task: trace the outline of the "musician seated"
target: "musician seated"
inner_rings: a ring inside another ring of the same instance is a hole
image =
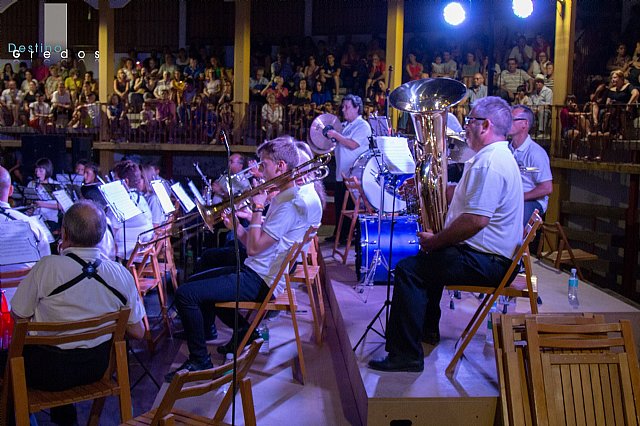
[[[100,172],[99,165],[94,163],[90,162],[85,164],[83,173],[84,179],[83,184],[88,185],[96,183],[99,183],[99,176]]]
[[[229,198],[229,192],[228,175],[232,176],[237,174],[249,167],[249,159],[240,153],[234,153],[229,157],[228,164],[228,172],[221,175],[216,181],[212,183],[212,193],[213,191],[212,203],[215,204],[222,202],[224,200]],[[244,178],[239,180],[232,180],[232,185],[237,186],[234,193],[242,192],[250,188],[250,182]]]
[[[0,223],[15,221],[19,221],[28,223],[30,228],[33,233],[37,246],[37,248],[40,258],[50,255],[50,247],[47,238],[47,230],[37,222],[29,220],[29,217],[19,211],[12,209],[8,201],[9,197],[13,194],[13,187],[9,172],[4,168],[0,166]],[[5,273],[32,267],[33,263],[14,264],[8,265],[0,256],[0,272]],[[14,289],[5,290],[13,293]]]
[[[293,181],[287,181],[275,197],[263,222],[262,214],[267,195],[264,191],[252,197],[252,213],[248,228],[237,227],[238,240],[247,247],[248,257],[239,272],[241,281],[239,299],[243,301],[259,301],[264,299],[287,251],[295,241],[301,241],[310,224],[309,218],[314,214],[308,211],[296,185]],[[236,267],[223,267],[192,276],[188,282],[179,287],[176,293],[176,304],[187,338],[189,357],[178,369],[166,375],[165,379],[170,381],[176,371],[184,369],[194,371],[211,368],[212,364],[206,347],[204,330],[206,324],[212,324],[215,317],[219,317],[227,326],[232,327],[234,323],[234,312],[230,309],[217,309],[213,307],[217,302],[232,301],[236,298]],[[265,179],[270,180],[292,170],[299,163],[299,155],[294,143],[287,138],[280,138],[263,143],[257,149]],[[244,317],[239,316],[238,341],[242,340],[250,325]],[[228,343],[217,348],[218,353],[225,354],[235,351],[232,338]],[[223,215],[224,224],[231,230],[233,217]],[[276,295],[284,292],[284,277],[278,284]],[[255,332],[250,337],[251,341],[258,337]]]
[[[138,207],[142,213],[121,223],[114,215],[113,212],[109,211],[109,218],[113,227],[117,256],[121,259],[128,259],[130,256],[138,240],[139,234],[143,242],[150,241],[154,234],[146,231],[153,229],[151,212],[142,192],[144,184],[139,166],[128,159],[117,164],[114,168],[114,172],[117,179],[122,179],[129,189],[129,194],[131,199]]]
[[[42,197],[34,203],[37,207],[34,211],[33,215],[40,215],[52,232],[59,228],[59,212],[58,204],[53,198],[50,193],[51,187],[47,187],[43,185],[55,185],[60,184],[52,178],[53,172],[53,164],[49,158],[39,158],[35,164],[35,179],[29,182],[27,188],[35,188]],[[48,200],[42,198],[50,198]]]
[[[511,263],[511,258],[522,239],[523,192],[519,169],[509,149],[506,137],[512,122],[510,106],[498,97],[485,97],[477,101],[465,121],[467,143],[477,154],[468,162],[459,184],[451,192],[451,200],[442,231],[435,233],[427,229],[419,234],[421,251],[402,260],[396,265],[392,305],[386,335],[387,357],[371,360],[368,367],[382,371],[423,371],[424,365],[422,341],[436,345],[439,341],[440,302],[444,286],[452,284],[498,286]],[[444,212],[435,212],[440,217]]]
[[[61,255],[47,256],[37,263],[18,288],[11,302],[12,315],[16,318],[25,318],[41,322],[55,322],[76,321],[115,312],[125,306],[131,309],[126,333],[135,338],[142,338],[144,334],[143,318],[144,310],[131,274],[121,264],[100,258],[96,245],[105,234],[106,220],[104,213],[92,202],[83,200],[73,205],[65,214],[62,225]],[[27,386],[48,391],[60,391],[99,380],[106,370],[110,357],[110,343],[108,337],[54,347],[50,346],[29,346],[24,353]],[[58,424],[73,424],[76,420],[73,405],[51,409],[52,421]],[[90,273],[89,263],[95,267],[95,274]]]

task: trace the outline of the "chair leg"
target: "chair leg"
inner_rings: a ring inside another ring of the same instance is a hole
[[[309,298],[309,303],[311,308],[313,320],[313,325],[316,343],[319,345],[321,344],[320,324],[320,320],[315,298],[313,287],[309,276],[305,272],[305,283],[307,291]]]
[[[320,314],[320,323],[321,335],[325,321],[325,311],[323,294],[322,283],[318,274],[314,283],[317,291],[317,297]]]
[[[99,423],[99,419],[104,407],[106,401],[106,397],[98,398],[93,401],[91,408],[89,419],[87,424],[91,426],[97,426]]]
[[[340,238],[341,230],[343,222],[344,215],[341,212],[338,222],[337,227],[335,231],[335,237],[333,250],[332,255],[336,254],[337,252],[340,256],[340,253],[338,249],[338,246]]]
[[[303,354],[302,345],[299,333],[298,325],[296,315],[296,308],[290,288],[288,291],[289,302],[291,309],[290,311],[293,325],[298,353],[298,361],[301,378],[300,376],[299,380],[303,385],[306,378],[306,371]],[[292,367],[294,374],[294,379],[295,377],[296,369]]]
[[[489,312],[493,304],[498,299],[498,293],[494,292],[490,297],[486,297],[480,307],[482,312],[478,315],[478,311],[477,309],[476,314],[467,327],[472,326],[469,332],[465,336],[445,371],[447,376],[452,376],[458,361],[462,356],[464,351],[477,331]],[[486,304],[485,301],[489,301]]]
[[[462,333],[460,337],[460,339],[464,340],[469,332],[472,326],[475,322],[479,315],[485,307],[487,303],[490,298],[489,298],[487,294],[482,300],[481,304],[479,306],[474,313],[474,314],[471,319]]]
[[[351,247],[351,243],[353,236],[357,219],[357,214],[356,216],[354,211],[354,215],[350,219],[351,221],[349,231],[347,238],[346,245],[344,252],[342,256],[343,262],[343,264],[346,264],[348,256],[349,251]]]
[[[242,404],[244,419],[244,424],[247,426],[256,426],[256,422],[254,403],[251,382],[249,378],[244,378],[240,383],[240,392]]]

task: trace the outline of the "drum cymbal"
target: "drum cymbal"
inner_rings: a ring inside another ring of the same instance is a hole
[[[455,137],[448,137],[448,163],[464,163],[477,153],[467,146],[466,140]]]
[[[314,119],[310,127],[309,136],[310,146],[312,150],[318,153],[326,153],[332,151],[335,147],[335,141],[331,140],[326,134],[328,130],[335,130],[341,133],[342,129],[342,125],[337,116],[326,113],[320,115]]]

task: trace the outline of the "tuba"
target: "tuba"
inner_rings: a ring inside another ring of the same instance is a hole
[[[446,189],[448,180],[447,171],[447,118],[448,108],[460,102],[466,94],[466,86],[458,81],[447,78],[428,78],[403,84],[394,90],[390,95],[390,104],[396,109],[410,113],[416,133],[415,156],[416,163],[415,176],[415,182],[420,210],[420,219],[423,230],[428,229],[435,233],[444,229],[447,207]]]
[[[324,179],[329,173],[329,169],[328,165],[332,157],[332,153],[327,153],[318,156],[272,179],[233,197],[234,206],[237,211],[248,206],[251,201],[251,197],[261,192],[272,192],[284,188],[289,182],[301,179],[307,184],[317,180]],[[223,220],[223,214],[230,214],[232,210],[231,200],[211,205],[206,205],[197,200],[195,201],[199,212],[209,230],[213,232],[215,225]]]

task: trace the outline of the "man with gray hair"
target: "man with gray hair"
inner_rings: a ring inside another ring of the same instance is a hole
[[[141,302],[131,273],[121,264],[101,258],[100,250],[96,247],[103,237],[106,229],[106,216],[92,201],[79,201],[67,210],[62,221],[62,240],[60,246],[61,255],[47,256],[38,262],[19,286],[11,302],[11,313],[16,318],[28,318],[36,322],[57,322],[78,321],[118,311],[125,306],[131,309],[126,332],[131,336],[139,339],[144,336],[144,308]],[[60,391],[99,380],[106,370],[110,357],[110,343],[107,337],[61,345],[60,347],[36,346],[25,351],[26,379],[29,386],[38,389],[50,391]],[[75,417],[73,406],[52,411],[52,420],[60,424],[72,424]]]
[[[444,286],[451,284],[470,284],[497,287],[510,265],[511,259],[522,239],[523,192],[519,169],[509,149],[506,137],[511,127],[511,109],[505,101],[496,97],[486,97],[478,100],[465,120],[467,143],[477,153],[466,164],[461,180],[453,189],[443,231],[435,233],[427,229],[418,234],[421,250],[417,255],[407,257],[398,263],[395,270],[394,290],[389,321],[386,332],[388,357],[369,361],[369,368],[382,371],[422,371],[424,367],[422,342],[436,345],[439,341],[440,302]]]

